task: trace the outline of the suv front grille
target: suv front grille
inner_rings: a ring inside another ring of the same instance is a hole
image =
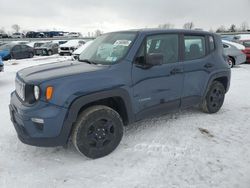
[[[17,95],[24,101],[25,101],[25,83],[23,83],[17,76],[15,82],[16,91]]]

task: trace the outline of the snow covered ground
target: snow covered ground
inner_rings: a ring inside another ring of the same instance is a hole
[[[13,126],[10,120],[8,108],[10,92],[14,90],[14,81],[15,73],[22,68],[39,64],[60,61],[65,61],[66,57],[53,56],[6,62],[5,72],[0,74],[0,182],[0,188],[11,187],[29,187],[33,188],[56,187],[87,187],[128,188],[132,187],[143,188],[211,188],[215,187],[224,188],[250,188],[250,182],[250,82],[250,65],[242,65],[232,69],[232,77],[231,88],[226,97],[225,104],[219,113],[213,115],[205,114],[195,109],[191,109],[153,119],[143,121],[132,125],[127,128],[123,139],[119,147],[109,156],[96,160],[91,160],[79,155],[73,147],[67,149],[61,148],[39,148],[22,144],[18,139]]]

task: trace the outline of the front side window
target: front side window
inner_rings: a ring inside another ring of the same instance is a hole
[[[159,35],[156,35],[147,37],[145,41],[143,43],[137,54],[136,62],[135,63],[140,65],[147,66],[148,62],[147,62],[149,57],[155,56],[156,57],[157,56],[162,58],[162,64],[166,64],[175,63],[178,61],[179,57],[179,50],[178,43],[179,45],[178,38],[179,38],[177,34],[163,34]]]
[[[178,51],[179,53],[178,42],[178,35],[176,34],[165,34],[163,35],[157,35],[148,37],[146,43],[146,54],[147,56],[153,54],[159,54],[163,55],[163,63],[165,64],[172,63],[176,63],[178,60],[178,55],[179,57]]]
[[[79,61],[89,60],[87,61],[92,62],[100,64],[106,64],[108,65],[116,63],[116,62],[124,57],[127,53],[136,37],[137,33],[135,32],[121,32],[119,33],[112,33],[103,35],[94,40],[82,53],[79,58]]]
[[[199,59],[205,56],[206,54],[205,41],[205,37],[203,36],[184,36],[185,52],[184,59],[187,60],[192,60]]]

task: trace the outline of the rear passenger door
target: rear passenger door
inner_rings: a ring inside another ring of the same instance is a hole
[[[133,90],[135,111],[137,120],[147,117],[166,113],[166,112],[178,109],[180,107],[180,103],[181,93],[183,85],[183,79],[182,68],[179,61],[179,34],[162,34],[160,35],[155,35],[146,37],[136,57],[132,70]],[[163,54],[163,61],[161,65],[156,65],[151,67],[147,67],[147,57],[153,54]]]
[[[183,107],[193,106],[194,104],[198,104],[201,100],[206,87],[206,84],[208,81],[210,73],[214,68],[213,53],[212,53],[215,49],[214,40],[212,36],[200,35],[183,35],[182,39],[183,45],[183,52],[182,56],[183,60],[182,64],[184,69],[184,84],[182,96],[182,100],[181,102]]]

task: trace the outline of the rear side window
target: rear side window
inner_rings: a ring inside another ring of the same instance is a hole
[[[21,48],[25,50],[29,48],[28,46],[24,45],[22,45]]]
[[[205,56],[206,55],[205,40],[205,36],[184,36],[184,40],[185,50],[184,60],[192,60],[199,59]]]
[[[156,35],[147,37],[146,46],[146,55],[147,55],[155,53],[159,53],[163,55],[164,57],[164,63],[166,64],[171,63],[175,63],[178,61],[179,53],[178,55],[179,50],[178,45],[178,35],[176,34],[163,34],[161,35]]]

